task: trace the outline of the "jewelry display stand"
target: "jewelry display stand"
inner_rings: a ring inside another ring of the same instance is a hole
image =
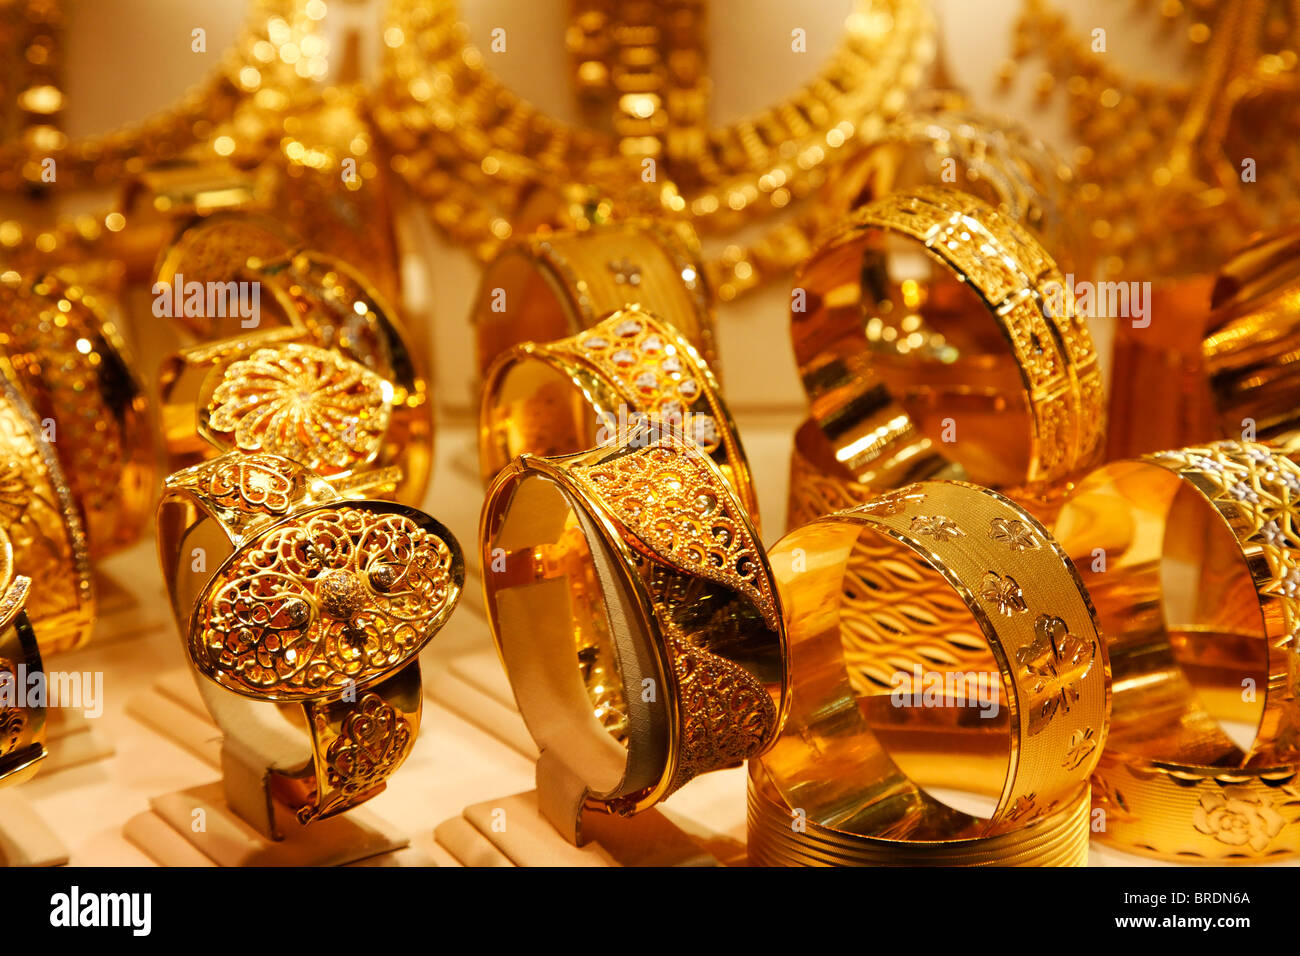
[[[127,706],[129,714],[222,772],[219,781],[151,798],[151,811],[128,820],[124,832],[128,839],[161,865],[268,866],[338,866],[392,854],[409,846],[408,837],[378,816],[362,808],[302,826],[291,811],[271,796],[272,769],[301,764],[302,736],[275,714],[217,691],[206,693],[184,669],[166,673]],[[222,725],[241,731],[225,738],[207,709],[222,713]],[[257,741],[256,747],[243,743],[247,739]]]
[[[0,791],[0,866],[59,866],[69,863],[69,851],[21,793],[20,786]]]

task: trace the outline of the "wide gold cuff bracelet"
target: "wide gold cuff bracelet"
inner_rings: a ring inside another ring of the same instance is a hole
[[[986,485],[1035,495],[1095,461],[1105,430],[1099,361],[1084,321],[1074,313],[1072,293],[1048,253],[1021,225],[974,197],[946,188],[921,186],[890,194],[854,212],[804,264],[792,298],[792,331],[795,353],[814,421],[823,432],[836,465],[835,476],[879,491],[927,477],[965,478]]]
[[[588,330],[569,338],[546,343],[523,343],[500,355],[484,378],[480,419],[480,465],[486,482],[519,453],[549,456],[572,454],[603,443],[645,416],[678,428],[715,462],[757,525],[758,508],[750,471],[733,419],[722,399],[719,385],[707,364],[687,340],[650,312],[636,306],[615,312]]]
[[[312,749],[307,760],[285,758],[269,763],[269,792],[307,823],[348,809],[377,794],[414,745],[422,708],[417,654],[445,623],[459,599],[464,577],[463,559],[455,540],[443,526],[419,510],[385,501],[345,501],[325,480],[286,458],[231,452],[168,477],[157,517],[159,555],[178,627],[210,710],[229,740],[245,745],[250,729],[278,716],[277,703],[302,706]]]
[[[32,704],[27,697],[32,676],[43,674],[42,662],[37,642],[24,608],[30,592],[31,579],[15,574],[12,545],[5,533],[0,530],[0,787],[20,783],[35,775],[46,753],[44,744],[46,711],[43,700]]]
[[[90,557],[80,512],[45,429],[20,392],[16,375],[6,359],[0,356],[0,528],[12,544],[15,571],[39,584],[27,598],[26,612],[41,642],[44,655],[78,648],[90,638],[95,620],[96,600]]]
[[[1300,852],[1300,725],[1294,645],[1300,630],[1300,466],[1262,444],[1229,441],[1110,463],[1084,478],[1063,505],[1056,528],[1063,546],[1073,557],[1095,603],[1113,667],[1115,694],[1111,735],[1094,778],[1094,805],[1105,812],[1099,839],[1144,855],[1195,862],[1249,862]]]
[[[629,219],[576,231],[540,233],[509,245],[484,269],[473,314],[480,377],[500,354],[522,342],[546,342],[570,336],[594,325],[613,311],[636,303],[653,313],[693,345],[716,372],[717,364],[711,306],[698,254],[673,231],[659,228],[651,220]]]
[[[14,272],[0,273],[0,350],[11,362],[16,379],[41,422],[43,435],[57,456],[84,519],[89,548],[98,557],[132,543],[139,537],[153,506],[155,471],[153,436],[144,389],[133,371],[123,340],[91,294],[48,275],[30,282]]]
[[[1110,699],[1109,669],[1089,599],[1072,565],[1048,532],[1026,510],[993,491],[960,482],[927,481],[904,486],[865,505],[822,518],[789,533],[768,552],[785,612],[790,646],[792,697],[786,728],[753,776],[760,796],[768,787],[784,806],[785,825],[806,824],[792,839],[812,841],[803,849],[759,849],[759,859],[795,858],[814,863],[835,843],[844,862],[996,862],[1014,833],[1064,849],[1058,861],[1077,862],[1087,841],[1087,821],[1076,809],[1105,739]],[[980,813],[957,810],[922,788],[957,788],[985,805]]]
[[[586,807],[627,814],[645,810],[700,774],[740,764],[770,747],[780,727],[788,693],[784,630],[767,560],[746,509],[715,464],[691,442],[667,426],[651,420],[619,436],[618,441],[581,454],[548,459],[522,455],[498,474],[487,495],[481,529],[485,600],[493,634],[524,719],[545,760],[562,766],[579,782]]]
[[[343,487],[350,483],[370,494],[386,493],[413,504],[423,499],[432,462],[432,407],[425,379],[396,313],[352,266],[313,252],[283,252],[277,259],[241,258],[233,252],[209,262],[208,242],[221,235],[237,247],[242,238],[263,252],[264,227],[243,218],[213,217],[181,235],[160,272],[158,289],[184,303],[184,292],[172,283],[191,284],[183,271],[200,262],[205,274],[220,275],[229,283],[252,283],[269,293],[270,307],[247,319],[247,329],[231,337],[194,345],[165,360],[160,373],[163,428],[171,469],[179,469],[227,449],[277,454],[293,458]]]

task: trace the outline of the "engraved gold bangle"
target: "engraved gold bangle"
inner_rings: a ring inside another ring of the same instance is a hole
[[[945,187],[920,186],[890,194],[854,212],[819,248],[801,269],[792,301],[792,333],[796,358],[815,421],[824,432],[846,478],[880,490],[925,477],[963,477],[994,487],[1039,490],[1094,462],[1105,430],[1099,362],[1084,322],[1075,314],[1071,292],[1050,256],[1023,227],[978,199]]]
[[[711,303],[696,250],[675,232],[643,219],[628,219],[576,231],[539,233],[506,247],[484,270],[473,314],[480,377],[501,352],[528,341],[545,342],[570,336],[594,324],[613,311],[636,303],[655,314],[692,344],[717,373]]]
[[[216,282],[247,281],[270,293],[272,321],[263,322],[261,313],[237,335],[192,346],[166,360],[160,373],[164,434],[173,469],[227,448],[287,455],[337,481],[351,481],[360,468],[372,473],[362,486],[369,494],[388,487],[400,501],[421,502],[432,465],[432,405],[421,363],[409,348],[408,334],[394,311],[356,270],[340,260],[309,251],[288,251],[266,260],[231,249],[261,248],[268,235],[260,221],[215,216],[182,233],[159,273],[159,287],[172,291],[193,262]],[[364,394],[374,397],[368,408],[357,399]],[[256,388],[243,379],[256,374]]]
[[[242,716],[284,704],[302,705],[312,754],[298,766],[269,766],[269,791],[307,823],[344,811],[376,795],[409,753],[418,732],[422,704],[417,655],[451,615],[463,587],[464,562],[456,541],[442,525],[417,509],[384,501],[346,501],[318,476],[288,459],[235,451],[169,476],[157,516],[159,555],[179,631],[210,708],[228,739],[239,745],[255,718]]]
[[[83,517],[90,550],[97,558],[130,544],[139,537],[153,506],[155,471],[153,436],[144,389],[134,372],[123,341],[94,298],[82,289],[47,275],[30,282],[10,271],[0,276],[0,351],[7,355],[25,395],[45,425],[44,435],[57,456]]]
[[[784,803],[787,828],[795,812],[813,834],[805,848],[782,851],[809,863],[831,843],[842,846],[845,862],[948,860],[995,862],[1013,831],[1032,841],[1062,825],[1074,836],[1060,839],[1074,847],[1087,840],[1087,821],[1064,823],[1057,815],[1065,811],[1070,822],[1104,743],[1110,704],[1110,670],[1089,599],[1071,563],[1045,528],[1024,509],[989,489],[958,482],[924,480],[885,494],[869,504],[818,519],[785,535],[769,552],[786,618],[793,692],[786,728],[754,776]],[[954,787],[991,798],[987,816],[958,811],[921,788]]]
[[[76,648],[89,640],[95,619],[95,592],[90,559],[79,509],[50,442],[45,440],[42,425],[16,385],[17,377],[7,360],[0,356],[0,527],[12,543],[15,570],[40,584],[27,599],[26,611],[47,655]]]
[[[1116,689],[1111,735],[1094,779],[1094,805],[1106,812],[1098,837],[1124,849],[1159,858],[1203,862],[1248,862],[1295,854],[1300,848],[1300,723],[1293,650],[1300,628],[1300,466],[1262,444],[1227,441],[1111,463],[1082,479],[1060,511],[1056,531],[1092,593],[1112,661]],[[1242,748],[1226,731],[1220,720],[1253,730],[1253,743]]]
[[[42,699],[31,705],[26,698],[32,675],[43,675],[42,662],[36,638],[24,609],[30,591],[31,579],[15,574],[12,544],[0,530],[0,786],[18,784],[34,776],[46,754],[45,743],[46,709]]]
[[[580,334],[548,343],[524,343],[501,355],[488,370],[483,385],[480,418],[480,467],[487,482],[511,459],[522,453],[553,457],[589,449],[627,429],[630,420],[644,415],[676,426],[715,462],[757,525],[758,507],[750,470],[733,421],[710,368],[687,340],[649,311],[636,307],[617,311]]]
[[[842,215],[891,192],[916,185],[950,183],[997,208],[1030,231],[1049,250],[1064,270],[1089,275],[1077,236],[1080,232],[1071,215],[1071,191],[1074,185],[1074,172],[1050,147],[1027,130],[1002,117],[982,115],[964,108],[951,108],[951,94],[940,92],[923,97],[914,110],[900,115],[886,125],[879,135],[827,183],[828,202],[835,214]]]
[[[563,767],[580,782],[586,808],[632,815],[657,803],[696,776],[750,759],[773,744],[788,698],[785,637],[765,555],[746,510],[712,461],[678,433],[652,422],[639,425],[602,448],[560,458],[519,457],[498,474],[487,495],[481,528],[485,600],[492,632],[524,719],[545,759]]]
[[[1292,228],[1265,236],[1248,245],[1218,271],[1211,300],[1212,308],[1202,349],[1210,390],[1218,416],[1219,431],[1224,435],[1250,435],[1285,447],[1292,456],[1300,455],[1300,334],[1300,228]]]

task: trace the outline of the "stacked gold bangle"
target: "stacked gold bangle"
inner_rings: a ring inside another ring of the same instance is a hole
[[[505,351],[524,342],[547,342],[570,336],[595,324],[613,311],[636,303],[653,313],[690,343],[710,365],[716,366],[712,311],[697,251],[676,232],[659,227],[649,220],[630,219],[577,231],[542,232],[508,246],[485,268],[473,314],[480,376]]]
[[[1082,480],[1061,508],[1056,531],[1089,588],[1108,644],[1116,688],[1111,734],[1095,776],[1094,803],[1104,814],[1098,838],[1129,851],[1176,861],[1227,863],[1273,859],[1300,853],[1300,718],[1293,648],[1300,626],[1300,466],[1263,444],[1227,441],[1108,464]],[[1225,720],[1254,731],[1251,745],[1239,746],[1218,721]]]
[[[1090,601],[1070,561],[1043,526],[1020,506],[993,491],[960,482],[926,481],[905,486],[854,509],[821,518],[786,535],[769,553],[786,618],[792,683],[790,715],[780,739],[751,772],[750,858],[761,863],[840,864],[1081,864],[1086,856],[1088,779],[1104,744],[1110,705],[1110,673]],[[862,555],[917,585],[902,598],[888,586],[855,603],[847,599],[863,587],[852,571]],[[962,813],[933,797],[922,787],[954,787],[993,798],[987,817]]]
[[[605,812],[636,813],[662,800],[695,776],[753,758],[773,745],[789,696],[784,626],[767,560],[745,506],[713,461],[679,433],[650,422],[639,424],[602,448],[560,458],[518,457],[493,480],[484,508],[480,533],[486,605],[494,637],[524,719],[542,754],[543,764],[562,769],[579,805]]]
[[[750,470],[733,421],[708,364],[683,336],[650,312],[637,306],[619,311],[575,336],[546,343],[523,343],[500,355],[488,370],[483,383],[480,423],[480,464],[486,482],[513,458],[522,453],[549,456],[571,454],[603,443],[642,418],[653,419],[682,432],[716,463],[755,522],[759,513]]]
[[[921,186],[888,195],[858,210],[825,241],[802,268],[791,307],[795,353],[817,430],[810,465],[796,462],[795,477],[815,469],[842,485],[846,499],[925,477],[964,477],[995,487],[1014,489],[1027,501],[1042,501],[1049,488],[1094,461],[1105,430],[1099,361],[1086,326],[1074,312],[1072,292],[1044,248],[1019,223],[975,198],[947,188]],[[790,526],[819,515],[819,493],[796,480],[791,487]],[[1008,429],[1007,412],[1024,424]],[[829,471],[816,462],[834,462]]]

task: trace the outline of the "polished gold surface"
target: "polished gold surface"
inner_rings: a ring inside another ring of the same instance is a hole
[[[422,696],[416,654],[442,627],[460,598],[465,566],[456,541],[442,525],[420,511],[386,501],[345,501],[321,478],[287,458],[233,452],[169,476],[157,516],[159,555],[177,624],[196,672],[228,692],[266,703],[299,703],[303,708],[312,747],[311,759],[297,768],[270,767],[271,789],[306,823],[344,811],[376,795],[409,753],[418,732]],[[239,735],[239,726],[222,726],[223,733]]]
[[[1108,464],[1082,480],[1061,509],[1056,532],[1089,587],[1107,641],[1115,679],[1114,723],[1094,781],[1094,804],[1107,813],[1099,838],[1128,850],[1161,858],[1203,862],[1243,862],[1289,856],[1300,850],[1300,803],[1294,783],[1300,751],[1300,722],[1293,645],[1300,630],[1300,538],[1297,534],[1300,467],[1261,443],[1222,442]],[[1240,746],[1222,722],[1253,730],[1250,745]]]
[[[992,863],[1017,831],[1031,841],[1030,823],[1052,832],[1054,818],[1078,800],[1105,742],[1110,705],[1110,669],[1089,599],[1072,565],[1044,527],[1020,507],[993,491],[960,482],[928,481],[908,485],[862,506],[823,518],[789,533],[769,551],[789,631],[792,701],[785,731],[753,775],[791,811],[797,810],[814,836],[802,854],[817,859],[828,842],[856,848],[858,862],[897,853],[896,860],[918,862],[926,857],[919,847],[929,844],[936,864],[979,850],[980,839],[1005,838],[987,846],[983,861]],[[930,794],[930,787],[954,788],[986,797],[985,814],[962,812]],[[1078,824],[1070,823],[1072,847],[1067,856],[1078,858]]]
[[[525,721],[543,753],[549,751],[583,783],[587,807],[628,815],[649,808],[698,775],[743,762],[770,747],[780,727],[789,692],[784,632],[769,567],[746,509],[712,461],[678,433],[650,422],[620,435],[617,443],[562,458],[518,457],[495,478],[484,507],[481,529],[485,598],[491,629]]]

